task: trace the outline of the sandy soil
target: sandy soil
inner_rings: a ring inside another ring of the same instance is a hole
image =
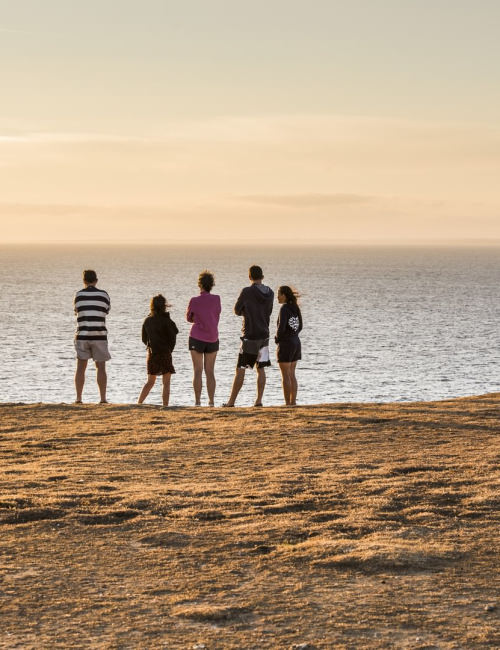
[[[500,393],[479,398],[431,403],[375,405],[342,404],[296,408],[232,409],[159,408],[122,405],[0,405],[0,647],[5,648],[380,648],[500,648],[498,586]]]

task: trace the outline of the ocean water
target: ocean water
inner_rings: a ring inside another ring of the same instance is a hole
[[[281,284],[291,284],[300,291],[304,325],[302,334],[303,358],[298,365],[299,403],[433,400],[500,391],[500,248],[421,248],[341,247],[329,248],[293,247],[250,249],[240,245],[228,248],[190,246],[4,246],[0,247],[0,402],[70,402],[74,401],[73,294],[81,285],[82,268],[96,268],[100,286],[109,292],[113,306],[107,322],[112,359],[108,364],[108,400],[118,403],[135,403],[145,378],[145,351],[140,334],[151,296],[161,291],[171,303],[171,315],[181,330],[173,357],[176,371],[171,384],[171,405],[193,404],[191,359],[187,347],[189,324],[185,322],[185,310],[190,297],[197,294],[197,275],[206,267],[216,274],[215,292],[221,296],[220,350],[216,365],[217,386],[216,404],[221,404],[229,396],[239,345],[241,320],[231,311],[241,288],[248,284],[247,268],[255,262],[264,268],[265,282],[275,290]],[[273,366],[268,370],[264,404],[282,404],[280,374],[271,345]],[[255,373],[249,370],[237,405],[252,405],[255,394]],[[92,402],[98,399],[92,362],[88,366],[84,401]],[[159,380],[148,401],[161,404]],[[277,301],[271,320],[271,334],[275,328],[278,307]]]

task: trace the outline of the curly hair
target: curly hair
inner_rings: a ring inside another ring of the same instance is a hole
[[[212,289],[215,284],[215,279],[213,273],[205,269],[199,274],[198,283],[199,288],[209,293]]]

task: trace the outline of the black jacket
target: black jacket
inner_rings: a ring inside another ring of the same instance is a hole
[[[277,323],[277,331],[275,339],[275,342],[278,343],[297,337],[302,328],[302,318],[300,309],[297,305],[284,303],[281,307]]]
[[[260,284],[253,284],[243,289],[235,305],[234,310],[235,314],[239,316],[243,316],[243,323],[242,334],[244,338],[253,339],[264,339],[269,337],[269,327],[270,317],[273,308],[274,292],[267,286]]]
[[[166,312],[163,314],[151,315],[145,319],[142,328],[142,339],[145,345],[150,349],[152,353],[157,353],[172,352],[175,346],[178,329],[175,323],[170,317],[170,313]]]

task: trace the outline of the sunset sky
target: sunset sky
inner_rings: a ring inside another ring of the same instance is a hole
[[[496,0],[189,0],[0,0],[0,209],[2,242],[51,241],[153,241],[340,242],[500,240],[500,2]]]

